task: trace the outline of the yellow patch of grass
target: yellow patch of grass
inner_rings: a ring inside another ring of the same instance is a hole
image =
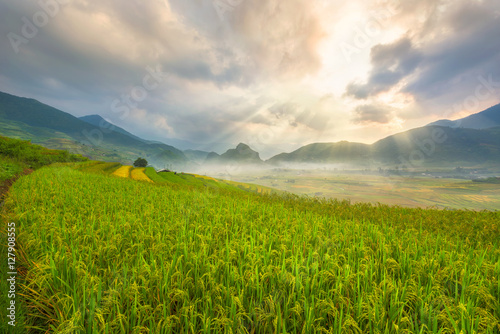
[[[204,176],[195,174],[191,174],[197,178],[205,179],[210,180],[212,180],[218,182],[220,181],[216,179],[208,176]]]
[[[487,196],[483,195],[465,195],[466,200],[471,200],[477,202],[482,202],[480,203],[487,202],[494,202],[494,199],[491,198]]]
[[[123,166],[119,168],[111,175],[113,175],[125,178],[129,178],[130,176],[130,172],[132,168],[132,166]]]
[[[152,182],[150,183],[154,182],[146,175],[144,173],[145,168],[135,168],[131,170],[131,174],[130,174],[132,179],[141,181]]]

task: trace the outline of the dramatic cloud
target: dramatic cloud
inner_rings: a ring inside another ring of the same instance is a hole
[[[425,60],[421,65],[419,75],[410,80],[404,90],[414,95],[421,101],[442,99],[444,103],[455,103],[466,96],[473,94],[478,83],[478,77],[491,75],[500,82],[500,40],[497,35],[500,30],[500,17],[498,13],[499,6],[498,2],[488,1],[481,2],[476,1],[465,3],[462,7],[453,8],[443,23],[450,31],[432,40],[427,47]]]
[[[389,123],[393,116],[394,116],[394,112],[392,108],[382,105],[360,105],[355,110],[356,116],[353,121],[356,123],[377,123],[384,124]]]
[[[367,1],[279,0],[136,0],[130,1],[108,0],[97,1],[81,0],[0,0],[0,12],[4,14],[0,24],[0,89],[12,94],[35,98],[77,116],[98,114],[139,136],[199,148],[222,151],[240,142],[247,142],[260,151],[264,157],[316,141],[333,141],[346,140],[372,142],[392,133],[423,125],[442,117],[469,114],[499,102],[500,76],[500,3],[496,0],[433,0],[413,1],[407,0]]]
[[[411,40],[404,38],[392,44],[388,45],[378,45],[372,48],[371,53],[371,61],[373,68],[367,83],[363,84],[352,83],[347,86],[347,94],[352,95],[359,99],[365,99],[371,96],[387,91],[396,85],[404,78],[415,70],[422,59],[422,55],[418,51],[413,48]]]
[[[467,2],[463,1],[421,4],[426,10],[427,16],[406,32],[403,38],[390,44],[379,44],[372,47],[370,56],[371,70],[365,83],[355,81],[348,84],[345,91],[346,95],[361,100],[376,100],[381,94],[389,92],[393,94],[407,94],[413,97],[413,101],[430,114],[444,115],[443,110],[448,117],[464,112],[463,100],[469,96],[474,95],[477,87],[489,78],[500,82],[500,40],[496,36],[500,30],[499,2],[486,0]],[[483,94],[484,98],[467,111],[471,113],[479,111],[498,101],[492,94]],[[409,16],[409,11],[414,9],[406,2],[402,2],[398,13],[395,17],[395,22]]]

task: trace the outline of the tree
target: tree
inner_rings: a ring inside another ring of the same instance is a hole
[[[146,167],[148,164],[147,160],[139,157],[134,163],[134,167]]]

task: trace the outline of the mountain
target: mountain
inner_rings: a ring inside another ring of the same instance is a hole
[[[101,123],[103,119],[97,115],[86,117],[85,121],[67,113],[32,99],[19,97],[0,92],[0,133],[3,135],[28,140],[49,148],[64,149],[74,153],[78,153],[93,159],[116,161],[129,164],[140,156],[147,159],[151,163],[155,165],[171,164],[177,167],[183,167],[189,162],[183,152],[174,147],[161,143],[149,142],[131,134],[124,130],[119,131],[116,126],[113,130],[112,125],[105,121]],[[99,121],[99,125],[94,124]]]
[[[209,164],[228,163],[249,164],[256,165],[260,165],[264,163],[261,159],[258,152],[254,151],[247,144],[239,143],[235,149],[230,149],[221,155],[214,152],[209,153],[205,161],[205,162]]]
[[[289,153],[283,153],[275,156],[265,162],[275,165],[285,165],[293,163],[343,163],[366,167],[375,166],[419,167],[426,166],[445,166],[491,164],[500,163],[500,127],[480,130],[434,126],[426,126],[387,137],[371,145],[345,142],[311,144]]]
[[[117,126],[107,121],[99,115],[89,115],[87,116],[79,117],[79,119],[100,128],[109,129],[109,131],[112,131],[123,134],[142,142],[147,143],[152,143],[152,141],[145,140],[141,138],[134,135],[120,127]]]
[[[63,149],[95,159],[119,162],[129,164],[139,157],[145,158],[156,167],[185,168],[192,161],[209,165],[235,163],[239,165],[265,165],[258,153],[242,143],[220,155],[214,152],[188,150],[184,152],[172,146],[142,139],[106,121],[97,114],[78,118],[32,99],[18,97],[0,92],[0,135],[32,141],[48,148]],[[500,104],[480,113],[467,117],[460,121],[460,126],[444,126],[430,125],[390,136],[370,145],[346,142],[309,144],[292,152],[279,154],[269,159],[267,163],[275,165],[314,163],[344,163],[359,166],[405,166],[409,167],[432,166],[495,164],[500,163],[500,126],[492,127],[499,122]],[[447,125],[459,123],[457,121],[446,121]],[[466,128],[474,126],[481,129]],[[492,125],[487,128],[479,128],[488,125]]]
[[[409,161],[412,165],[441,165],[468,164],[470,165],[488,163],[496,163],[500,162],[500,127],[480,130],[472,129],[443,127],[435,126],[428,126],[415,129],[388,137],[377,142],[372,145],[373,153],[373,157],[380,161],[385,161],[388,163],[401,163],[406,160],[407,165]]]
[[[272,164],[278,164],[284,162],[309,163],[339,163],[347,161],[352,162],[356,161],[361,162],[371,158],[370,145],[343,141],[336,143],[316,143],[307,145],[296,150],[290,153],[282,153],[275,156],[266,161]]]
[[[436,126],[457,127],[475,129],[484,129],[496,127],[500,126],[500,104],[499,104],[483,111],[455,121],[447,120],[440,120],[429,124],[428,126]]]

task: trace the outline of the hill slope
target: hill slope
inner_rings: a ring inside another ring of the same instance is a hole
[[[123,130],[108,131],[112,125],[108,122],[102,123],[100,116],[93,116],[84,120],[80,119],[62,111],[39,102],[33,99],[23,98],[0,92],[0,129],[3,135],[32,140],[34,142],[50,148],[66,149],[75,153],[80,153],[88,157],[101,160],[109,160],[129,163],[139,156],[147,158],[151,163],[160,165],[167,162],[176,166],[185,166],[189,161],[182,152],[174,147],[161,143],[148,142]],[[99,121],[98,126],[94,123]]]
[[[120,127],[107,121],[99,115],[87,115],[89,116],[83,116],[78,118],[83,121],[93,125],[97,127],[107,129],[107,130],[123,134],[142,142],[146,143],[150,142],[146,140],[134,135]]]
[[[270,158],[267,162],[274,164],[285,162],[310,163],[329,163],[352,162],[362,162],[371,159],[370,145],[342,141],[344,142],[332,143],[316,143],[304,146],[290,153],[283,153]]]
[[[500,104],[499,104],[480,112],[461,119],[453,121],[449,120],[439,120],[428,125],[430,126],[435,126],[458,127],[474,129],[485,129],[500,126]]]
[[[372,144],[372,155],[374,160],[395,164],[410,163],[410,167],[437,165],[443,166],[461,164],[469,165],[495,163],[500,162],[500,127],[483,130],[431,126],[427,126],[391,136]]]
[[[371,145],[360,144],[347,142],[310,144],[290,153],[283,153],[271,158],[267,162],[277,165],[289,163],[341,163],[354,164],[362,166],[381,165],[388,166],[405,164],[409,167],[415,167],[435,165],[445,166],[465,163],[470,165],[479,164],[491,164],[500,162],[500,127],[480,130],[432,126],[428,126],[411,130],[387,137]]]

